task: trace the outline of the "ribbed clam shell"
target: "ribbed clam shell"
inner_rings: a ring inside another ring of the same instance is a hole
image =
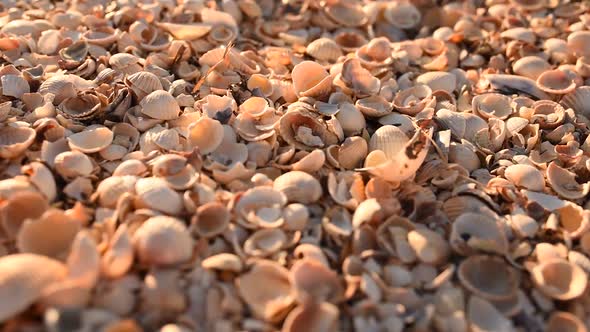
[[[133,193],[135,190],[135,184],[138,178],[133,175],[124,175],[120,176],[112,176],[103,180],[97,187],[96,192],[100,206],[108,208],[115,208],[118,201],[121,196],[125,193]]]
[[[463,117],[461,113],[451,111],[447,109],[440,109],[436,114],[436,119],[440,121],[443,125],[445,127],[451,130],[451,132],[455,138],[463,138],[466,130],[466,121],[464,117]]]
[[[397,127],[390,125],[379,127],[371,137],[369,144],[369,151],[379,150],[384,152],[386,156],[390,159],[395,157],[405,146],[408,143],[409,139],[405,133]]]
[[[590,86],[582,86],[577,88],[571,92],[567,94],[562,98],[560,103],[566,108],[571,108],[575,111],[587,117],[590,117]]]
[[[510,116],[513,111],[511,104],[511,98],[507,96],[501,94],[495,93],[487,93],[481,95],[475,96],[472,101],[472,108],[475,113],[486,119],[494,118],[505,119]]]
[[[9,159],[14,158],[22,154],[34,142],[36,135],[35,129],[24,127],[15,127],[6,125],[6,126],[0,127],[0,157]]]
[[[17,98],[21,98],[23,94],[30,92],[30,88],[29,83],[22,77],[17,75],[13,75],[7,74],[9,75],[3,75],[0,79],[2,87],[2,94],[5,96],[9,96]]]
[[[457,81],[455,75],[447,72],[437,71],[433,71],[422,74],[416,78],[416,83],[426,85],[430,87],[432,91],[441,90],[451,93],[456,89],[456,85]]]
[[[508,248],[508,243],[503,230],[497,220],[487,215],[476,212],[477,210],[469,211],[467,204],[469,201],[458,200],[457,203],[461,204],[460,209],[465,212],[461,214],[454,220],[449,240],[450,244],[454,251],[462,255],[468,256],[480,252],[485,252],[503,254],[507,252]],[[445,202],[447,210],[451,209],[452,200]],[[472,208],[478,209],[474,203]]]
[[[332,77],[320,64],[310,61],[304,61],[294,66],[292,73],[292,78],[295,91],[296,94],[301,97],[313,97],[319,99],[328,95],[332,88]]]
[[[568,35],[567,40],[567,45],[570,51],[574,52],[577,56],[590,56],[590,31],[586,30],[581,31],[576,31]]]
[[[126,85],[130,87],[140,101],[146,96],[152,92],[158,90],[163,90],[162,84],[159,78],[154,74],[150,72],[146,71],[141,71],[126,77],[125,80]]]
[[[65,178],[74,178],[80,176],[87,176],[91,174],[94,169],[94,166],[90,158],[85,154],[78,151],[70,151],[64,152],[56,156],[54,161],[55,169],[59,174]]]
[[[517,60],[513,63],[512,68],[514,73],[535,80],[544,72],[551,69],[551,65],[547,61],[540,57],[536,56],[527,56]]]
[[[224,135],[223,125],[219,121],[206,117],[202,117],[188,127],[189,135],[188,140],[192,147],[198,147],[201,154],[207,154],[212,152],[219,147],[222,142]]]
[[[308,44],[306,48],[306,53],[318,60],[323,61],[328,61],[332,62],[337,60],[341,55],[342,57],[342,52],[340,48],[333,39],[329,38],[320,38],[315,40]]]
[[[388,4],[383,13],[384,18],[391,24],[401,29],[410,29],[416,26],[421,22],[422,16],[420,12],[412,3],[406,2],[394,2]]]
[[[376,95],[373,95],[365,98],[358,99],[355,105],[363,114],[369,117],[382,117],[390,113],[391,113],[392,109],[391,105],[387,100],[380,96]]]
[[[92,153],[100,151],[112,143],[113,139],[113,132],[105,126],[89,126],[83,131],[72,135],[68,137],[68,143],[71,149],[80,151],[84,153]]]
[[[183,207],[182,199],[181,195],[169,187],[165,180],[158,178],[150,177],[152,178],[144,178],[138,179],[135,185],[135,190],[138,197],[138,203],[143,206],[150,208],[172,215],[178,214],[182,211]]]
[[[2,299],[0,307],[0,321],[4,321],[25,310],[42,296],[44,290],[56,283],[63,281],[66,277],[67,271],[65,265],[58,261],[44,256],[32,254],[15,254],[5,256],[0,259],[0,268],[3,272],[0,276],[0,298]]]
[[[163,216],[157,216],[150,218],[143,223],[133,235],[133,244],[140,260],[146,263],[158,266],[166,266],[179,264],[187,261],[192,257],[193,241],[187,229],[182,221],[173,217]]]
[[[289,202],[294,202],[306,204],[317,201],[321,196],[323,192],[322,188],[318,180],[310,174],[299,171],[292,171],[284,174],[275,179],[273,186],[274,189],[285,194]]]
[[[140,103],[142,113],[154,119],[163,120],[172,120],[178,118],[180,114],[180,106],[176,100],[169,92],[162,90],[157,90],[152,92],[143,98]]]
[[[397,93],[397,94],[393,101],[393,105],[399,112],[410,115],[414,115],[418,113],[423,110],[427,103],[431,102],[432,94],[432,89],[425,85],[415,85],[415,86],[405,89]]]

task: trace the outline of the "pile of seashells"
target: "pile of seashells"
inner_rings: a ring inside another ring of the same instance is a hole
[[[340,331],[502,331],[588,331],[590,320],[590,44],[590,2],[561,0],[381,0],[0,0],[0,324],[3,332],[70,331],[132,332],[247,331],[317,332]]]

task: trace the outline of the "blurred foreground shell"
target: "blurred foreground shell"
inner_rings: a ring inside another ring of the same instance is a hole
[[[133,236],[133,243],[140,260],[146,263],[161,266],[174,265],[185,262],[192,257],[192,248],[193,242],[184,224],[179,220],[175,218],[164,216],[156,216],[145,221]]]

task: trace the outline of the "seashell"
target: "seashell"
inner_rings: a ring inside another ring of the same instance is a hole
[[[254,89],[258,89],[264,96],[268,97],[272,95],[274,91],[274,87],[268,77],[264,75],[259,74],[251,75],[247,82],[247,88],[252,91],[254,91]],[[224,97],[230,99],[235,105],[235,101],[232,98]],[[226,107],[224,108],[220,108],[220,110],[224,110],[228,108]]]
[[[59,54],[62,59],[68,61],[73,61],[79,63],[83,62],[87,55],[89,51],[89,47],[88,43],[84,40],[80,40],[65,48],[59,50]]]
[[[391,24],[398,28],[403,29],[410,29],[415,27],[422,21],[422,16],[420,12],[412,3],[407,2],[403,2],[397,3],[398,2],[388,4],[383,11],[383,15],[386,21]]]
[[[365,45],[360,47],[356,52],[356,54],[361,64],[362,64],[366,67],[371,68],[383,66],[390,64],[393,61],[391,57],[391,51],[392,51],[390,43],[388,39],[384,37],[380,37],[372,39],[369,43]]]
[[[87,289],[91,289],[95,286],[99,276],[100,262],[100,256],[95,242],[88,231],[82,230],[77,233],[72,243],[70,252],[66,262],[68,270],[68,281],[76,284],[76,287]]]
[[[515,215],[511,215],[508,220],[513,230],[519,237],[524,238],[533,238],[537,232],[539,228],[537,221],[530,217],[526,215],[522,214],[517,214]]]
[[[272,322],[278,322],[282,320],[290,310],[295,301],[294,292],[289,277],[289,271],[274,261],[264,260],[257,260],[249,271],[239,276],[236,280],[236,287],[240,296],[252,311],[254,316],[265,321]]]
[[[71,179],[75,178],[79,176],[87,176],[91,174],[94,169],[94,166],[90,158],[83,153],[76,151],[67,151],[60,154],[56,156],[54,161],[55,169],[61,176],[67,179]]]
[[[193,242],[187,229],[182,221],[173,217],[163,216],[156,216],[148,219],[137,229],[132,238],[133,244],[140,260],[147,264],[159,266],[166,266],[175,265],[186,262],[191,258],[193,249]]]
[[[85,153],[92,153],[100,151],[111,144],[114,136],[112,131],[106,127],[98,125],[94,125],[86,128],[85,130],[67,137],[69,147],[73,150],[76,150]]]
[[[383,152],[388,159],[394,158],[402,148],[406,145],[409,140],[405,133],[395,126],[389,125],[378,128],[372,136],[369,142],[369,149],[371,152],[377,150],[383,151]]]
[[[380,80],[372,75],[369,71],[362,67],[361,62],[357,59],[352,58],[346,60],[343,64],[341,74],[336,77],[346,84],[346,88],[351,89],[354,94],[360,97],[374,95],[378,93],[380,88]]]
[[[231,215],[225,206],[216,202],[209,202],[197,208],[196,214],[191,221],[191,229],[195,231],[200,236],[206,238],[212,238],[223,233],[228,226],[231,218]]]
[[[346,52],[350,52],[354,51],[368,42],[364,35],[359,31],[355,29],[338,29],[334,34],[333,40]]]
[[[54,258],[64,258],[68,253],[72,243],[81,226],[77,221],[67,217],[62,210],[55,209],[51,209],[44,212],[38,219],[25,221],[22,225],[17,236],[17,246],[20,252],[37,254],[47,256]]]
[[[467,258],[460,263],[457,274],[461,284],[475,295],[489,301],[499,301],[508,299],[514,295],[518,289],[518,274],[499,257],[483,255],[474,255]]]
[[[249,255],[257,257],[265,257],[274,254],[283,248],[287,241],[286,233],[280,229],[274,228],[272,229],[260,229],[253,233],[244,243],[244,252]]]
[[[466,127],[466,122],[465,117],[462,116],[461,113],[451,111],[443,108],[436,112],[436,118],[444,127],[449,129],[454,137],[460,139],[465,135]],[[465,165],[462,162],[461,165]]]
[[[408,242],[410,246],[414,251],[418,259],[423,263],[437,265],[444,263],[450,255],[450,248],[445,239],[439,234],[425,228],[418,228],[414,230],[411,230],[408,234]]]
[[[451,233],[449,239],[450,244],[454,251],[465,256],[475,253],[479,251],[502,254],[508,252],[508,242],[505,235],[498,222],[489,215],[483,214],[476,214],[475,211],[468,211],[464,205],[463,210],[464,212],[457,217],[453,223]],[[448,210],[450,207],[450,203],[448,200],[445,204]]]
[[[586,30],[584,31],[576,31],[569,34],[567,38],[567,46],[569,50],[578,56],[590,56],[590,32]]]
[[[536,40],[536,36],[532,29],[521,27],[516,27],[514,28],[505,30],[499,35],[503,38],[520,41],[533,45],[534,45]]]
[[[201,154],[207,154],[213,152],[221,145],[224,135],[223,125],[219,121],[206,117],[201,117],[200,119],[187,127],[189,132],[188,141],[192,147],[198,147]]]
[[[51,202],[54,201],[57,195],[57,186],[53,175],[49,168],[42,163],[34,161],[21,167],[22,174],[26,175],[30,183]]]
[[[322,196],[323,190],[318,180],[307,173],[299,171],[290,171],[280,176],[274,180],[273,187],[276,190],[284,194],[289,202],[293,202],[305,204],[312,203],[318,200]]]
[[[590,108],[589,104],[590,98],[590,87],[582,86],[577,88],[571,92],[567,94],[562,98],[560,103],[566,108],[571,108],[578,113],[588,117],[590,114]]]
[[[576,88],[576,84],[571,78],[571,77],[564,72],[558,69],[554,70],[550,70],[546,71],[539,75],[536,81],[538,88],[548,93],[555,94],[566,94],[572,92]]]
[[[365,158],[368,153],[368,145],[365,139],[357,136],[352,137],[348,137],[339,148],[338,157],[338,162],[340,166],[346,169],[352,169],[358,166]]]
[[[587,276],[583,269],[576,265],[562,259],[554,258],[542,262],[531,269],[531,278],[538,289],[545,295],[551,298],[564,301],[576,298],[583,294],[587,284]]]
[[[425,85],[416,85],[409,88],[398,92],[396,96],[393,101],[393,106],[401,113],[411,115],[416,115],[426,107],[433,99],[432,94],[432,89]]]
[[[214,255],[208,257],[201,262],[201,267],[208,269],[212,269],[222,271],[228,271],[237,273],[241,272],[243,268],[243,264],[240,258],[236,255],[228,253],[222,253]]]
[[[180,24],[168,22],[160,22],[155,24],[160,28],[168,32],[177,39],[189,41],[195,40],[200,38],[208,34],[212,28],[212,25],[208,24],[201,23],[191,24]]]
[[[112,67],[114,69],[125,74],[130,75],[142,71],[142,67],[139,63],[140,58],[132,54],[126,53],[118,53],[113,55],[109,59],[109,63]]]
[[[587,330],[585,323],[577,316],[571,313],[563,311],[554,311],[550,316],[546,324],[547,324],[546,331],[551,332],[563,331],[572,332],[586,332]]]
[[[1,203],[0,204],[0,221],[4,232],[12,238],[16,237],[21,226],[26,219],[38,219],[45,211],[49,209],[49,205],[46,198],[38,192],[20,191],[14,194],[7,200]]]
[[[127,86],[132,89],[132,90],[139,101],[143,100],[146,96],[157,90],[163,90],[162,84],[159,78],[154,74],[150,72],[146,71],[141,71],[125,77],[124,81]],[[170,98],[164,97],[157,97],[156,99],[151,100],[151,103],[157,102],[164,103],[169,103],[172,105]],[[166,100],[160,100],[159,98],[162,98]],[[152,116],[147,113],[143,113],[148,115]],[[151,97],[155,98],[155,96]],[[154,110],[150,108],[152,111]]]
[[[340,1],[328,4],[324,9],[326,15],[331,19],[338,24],[342,26],[349,27],[357,27],[362,25],[366,23],[367,18],[360,4],[353,2]]]
[[[136,181],[135,186],[135,190],[137,194],[136,205],[143,206],[166,213],[166,214],[175,215],[179,214],[183,208],[182,198],[178,193],[170,188],[165,180],[160,178],[150,177],[152,178],[141,178]]]
[[[590,190],[590,183],[579,184],[576,180],[576,175],[573,173],[559,166],[555,162],[551,162],[547,168],[546,174],[548,183],[549,183],[554,191],[560,196],[569,199],[578,199],[586,196]]]
[[[126,193],[134,193],[137,180],[137,176],[129,175],[118,176],[114,175],[105,179],[98,185],[95,194],[100,206],[108,208],[115,208],[120,197]]]
[[[543,90],[538,87],[535,81],[529,78],[525,77],[512,75],[502,74],[487,74],[483,76],[489,81],[491,86],[495,89],[501,91],[512,92],[518,92],[523,93],[529,95],[538,99],[551,99]]]
[[[34,129],[25,127],[15,127],[8,125],[0,127],[0,157],[8,159],[16,158],[26,151],[33,143],[36,137],[36,132]]]
[[[142,113],[154,119],[163,120],[169,120],[178,119],[180,112],[180,108],[178,103],[174,97],[169,92],[162,90],[157,90],[150,93],[141,100],[140,104]]]
[[[29,34],[38,38],[41,32],[39,28],[35,24],[35,22],[22,19],[18,19],[7,22],[0,30],[0,32],[11,35],[22,36]]]
[[[298,299],[304,303],[312,301],[318,303],[328,301],[332,302],[338,300],[342,295],[343,289],[339,279],[338,274],[331,270],[325,265],[316,259],[304,258],[296,261],[291,268],[290,273],[290,279]]]
[[[295,110],[286,113],[279,119],[279,131],[280,135],[287,143],[296,147],[296,148],[309,151],[319,147],[329,146],[338,142],[337,136],[327,129],[326,125],[322,124],[316,116],[310,112],[306,111]]]
[[[320,64],[310,61],[304,61],[294,66],[292,73],[292,77],[295,93],[300,97],[312,97],[317,99],[321,99],[328,96],[332,88],[332,77]]]
[[[472,108],[474,113],[486,119],[494,118],[505,119],[509,117],[513,111],[511,104],[511,98],[501,94],[493,93],[489,93],[480,95],[474,97],[472,101]]]
[[[532,166],[523,164],[519,164],[515,165],[512,165],[506,168],[504,172],[504,177],[515,185],[521,187],[531,190],[536,191],[543,191],[545,184],[543,173],[536,168]]]
[[[307,45],[306,49],[306,53],[312,57],[320,61],[324,61],[333,62],[337,60],[342,55],[342,51],[338,45],[333,39],[327,38],[320,38],[313,41]]]
[[[339,330],[338,318],[339,314],[339,310],[335,305],[325,302],[324,303],[300,306],[299,306],[292,310],[285,319],[281,331],[282,332],[311,331],[324,332],[335,331]]]
[[[108,248],[101,258],[101,273],[108,278],[119,278],[124,276],[132,266],[134,258],[134,254],[132,240],[126,224],[122,224],[117,229],[112,237],[109,241]]]
[[[382,117],[388,114],[392,111],[390,103],[382,97],[377,95],[367,97],[360,99],[358,99],[355,105],[365,116],[372,117]]]
[[[28,82],[22,77],[17,75],[12,75],[9,74],[1,76],[0,81],[2,88],[2,93],[4,96],[8,96],[17,98],[21,98],[25,93],[30,93],[30,87]]]
[[[433,71],[422,74],[416,78],[416,83],[419,84],[428,86],[433,91],[440,90],[445,91],[449,93],[453,93],[456,88],[457,83],[455,75],[447,72],[437,71]]]
[[[344,103],[339,106],[339,112],[335,116],[342,128],[344,132],[345,136],[351,136],[360,133],[365,127],[365,119],[362,112],[357,109],[353,104],[348,103]]]
[[[527,56],[519,59],[513,63],[512,68],[513,72],[518,75],[523,76],[535,80],[543,73],[550,70],[552,67],[547,61],[540,57],[536,56]]]
[[[1,298],[5,300],[0,311],[0,321],[4,322],[10,318],[25,310],[32,304],[40,299],[46,289],[57,283],[61,282],[66,278],[67,270],[64,264],[56,260],[44,256],[33,254],[13,254],[0,258],[0,266],[3,272],[0,281],[0,290]],[[12,295],[16,292],[18,296]]]
[[[470,322],[470,330],[475,331],[513,331],[514,329],[512,322],[499,312],[497,308],[489,301],[480,297],[473,295],[468,302],[467,315]]]
[[[73,97],[67,98],[60,103],[57,109],[58,113],[66,118],[81,121],[86,121],[91,120],[100,116],[102,111],[106,110],[107,102],[107,98],[101,95],[89,92],[87,93],[80,93]]]
[[[590,56],[585,56],[583,57],[579,57],[576,62],[576,72],[581,76],[585,78],[586,78],[590,77]]]
[[[352,220],[352,225],[354,229],[358,229],[362,224],[366,223],[371,224],[375,224],[385,218],[383,207],[376,198],[371,198],[363,201],[359,204],[354,213]]]

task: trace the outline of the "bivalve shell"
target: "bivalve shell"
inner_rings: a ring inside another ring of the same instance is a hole
[[[34,129],[25,127],[15,127],[8,125],[0,127],[0,157],[10,159],[17,157],[23,153],[34,141],[36,136],[36,132]]]
[[[476,295],[490,301],[499,301],[509,299],[517,292],[519,281],[517,272],[499,257],[483,255],[474,255],[467,258],[460,264],[457,273],[459,280],[463,286]]]
[[[273,186],[274,189],[283,193],[287,198],[289,202],[293,202],[305,204],[312,203],[318,200],[321,196],[323,192],[322,188],[318,180],[310,174],[299,171],[292,171],[284,174],[275,179]]]
[[[148,219],[137,229],[133,236],[133,243],[140,260],[145,263],[160,266],[176,265],[187,261],[192,257],[193,242],[187,229],[182,221],[173,217],[163,216],[156,216]]]
[[[584,270],[578,266],[563,259],[556,258],[546,260],[540,263],[531,270],[531,278],[537,287],[542,293],[551,298],[564,301],[573,299],[582,295],[586,289],[588,277]]]
[[[107,147],[112,143],[114,136],[112,131],[106,127],[98,125],[93,125],[78,133],[71,135],[67,138],[69,146],[73,150],[77,150],[84,153],[92,153],[97,152]]]
[[[162,90],[157,90],[152,92],[143,98],[140,103],[142,113],[154,119],[163,120],[170,120],[177,119],[179,116],[181,111],[177,100],[169,92]]]
[[[308,44],[306,48],[306,53],[318,60],[323,61],[335,62],[340,56],[342,56],[342,52],[340,48],[333,39],[327,38],[320,38],[315,40]]]

